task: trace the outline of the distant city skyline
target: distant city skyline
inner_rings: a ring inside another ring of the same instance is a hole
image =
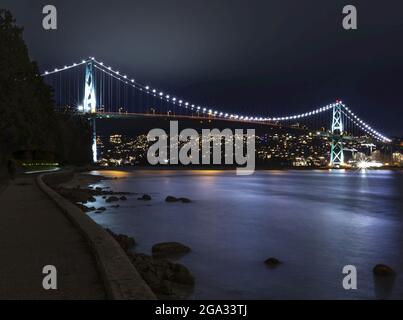
[[[289,128],[281,128],[271,127],[267,131],[261,130],[256,136],[256,162],[258,166],[279,167],[328,167],[330,154],[330,139],[318,133]],[[136,129],[131,132],[122,129],[122,122],[118,129],[111,130],[103,123],[97,135],[98,164],[102,166],[119,166],[124,165],[147,166],[151,165],[147,162],[147,151],[152,143],[147,140],[147,134],[140,129],[141,125],[135,125]],[[401,166],[403,159],[397,146],[393,148],[385,147],[380,144],[378,146],[368,143],[366,136],[354,141],[347,141],[345,145],[346,151],[345,155],[346,162],[354,167],[369,160],[386,164],[386,166]],[[212,144],[221,144],[221,136],[217,136],[212,140]],[[222,156],[224,160],[224,148],[221,148]],[[393,145],[399,142],[394,141]],[[184,144],[183,140],[180,145]]]

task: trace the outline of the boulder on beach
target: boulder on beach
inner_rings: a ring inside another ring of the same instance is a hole
[[[185,245],[177,242],[167,242],[163,243],[158,243],[152,246],[152,253],[153,257],[160,258],[166,257],[172,255],[179,255],[188,253],[191,249]]]
[[[119,199],[119,198],[115,196],[111,196],[107,198],[106,201],[107,203],[114,202],[118,201]]]
[[[128,255],[133,264],[142,277],[159,299],[186,299],[192,292],[195,281],[193,276],[187,268],[180,264],[171,262],[164,259],[155,259],[147,255],[139,253],[129,252]]]
[[[123,234],[119,234],[116,239],[117,241],[125,251],[129,250],[132,247],[136,245],[136,243],[134,238]]]
[[[378,265],[374,266],[373,271],[374,275],[379,276],[395,276],[396,274],[394,270],[390,267],[386,265],[382,264],[376,264]]]
[[[95,202],[96,200],[93,196],[89,196],[91,197],[88,197],[87,201],[90,202]]]
[[[106,230],[119,244],[122,248],[123,250],[127,252],[130,248],[136,245],[136,242],[134,238],[126,235],[124,234],[117,234],[113,232],[109,229],[107,228]]]
[[[61,187],[57,189],[57,192],[66,198],[73,202],[79,202],[84,203],[88,201],[92,202],[96,201],[92,194],[91,190],[81,189],[75,189],[63,188]]]
[[[194,285],[195,281],[193,276],[188,269],[184,266],[176,263],[177,264],[173,264],[173,269],[172,267],[173,274],[171,280],[178,283],[185,285]]]
[[[280,264],[282,262],[276,258],[272,257],[271,257],[265,260],[265,264],[271,267],[274,267]]]
[[[148,201],[152,200],[151,196],[147,194],[143,194],[143,196],[138,198],[138,200]]]

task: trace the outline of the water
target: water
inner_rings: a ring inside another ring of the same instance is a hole
[[[99,186],[108,187],[115,191],[127,191],[151,194],[154,199],[149,202],[137,201],[138,195],[129,196],[127,202],[120,202],[120,208],[115,209],[98,197],[96,206],[105,206],[108,210],[102,214],[89,213],[96,222],[117,232],[134,236],[139,244],[135,250],[150,254],[152,245],[158,242],[178,241],[192,247],[191,253],[177,260],[189,268],[197,280],[192,299],[366,299],[403,298],[403,173],[395,171],[260,171],[251,176],[237,176],[231,171],[100,171],[104,175],[123,178],[103,181]],[[346,291],[342,286],[342,268],[346,265],[355,265],[358,273],[358,289]],[[393,280],[377,280],[373,278],[372,267],[379,263],[388,264],[396,270],[398,276]],[[167,203],[163,200],[168,195],[191,198],[192,203]],[[272,270],[264,264],[264,260],[272,256],[284,262]]]

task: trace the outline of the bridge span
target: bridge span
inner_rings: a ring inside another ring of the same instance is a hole
[[[372,127],[356,114],[340,100],[306,112],[279,116],[242,114],[194,103],[151,86],[142,84],[134,78],[94,58],[90,57],[79,62],[49,71],[45,71],[42,75],[54,89],[55,95],[58,105],[67,105],[74,106],[75,110],[84,114],[89,114],[93,120],[95,133],[95,119],[122,118],[131,118],[136,117],[170,119],[188,119],[204,121],[227,121],[233,123],[244,123],[305,130],[316,132],[331,139],[330,165],[337,167],[344,164],[344,141],[364,136],[376,142],[386,144],[392,142],[389,138]]]

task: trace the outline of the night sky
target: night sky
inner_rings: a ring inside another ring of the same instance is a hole
[[[0,7],[10,9],[20,25],[25,27],[24,37],[28,45],[32,59],[37,61],[42,71],[63,66],[92,55],[141,81],[182,98],[230,112],[245,112],[263,116],[274,116],[308,111],[340,98],[360,116],[386,135],[403,136],[402,116],[403,104],[403,0],[366,1],[312,0],[281,0],[274,1],[240,0],[104,0],[0,0]],[[42,7],[47,4],[57,5],[58,13],[58,31],[45,31],[42,27]],[[348,4],[356,5],[358,12],[358,30],[347,31],[342,28],[342,7]]]

